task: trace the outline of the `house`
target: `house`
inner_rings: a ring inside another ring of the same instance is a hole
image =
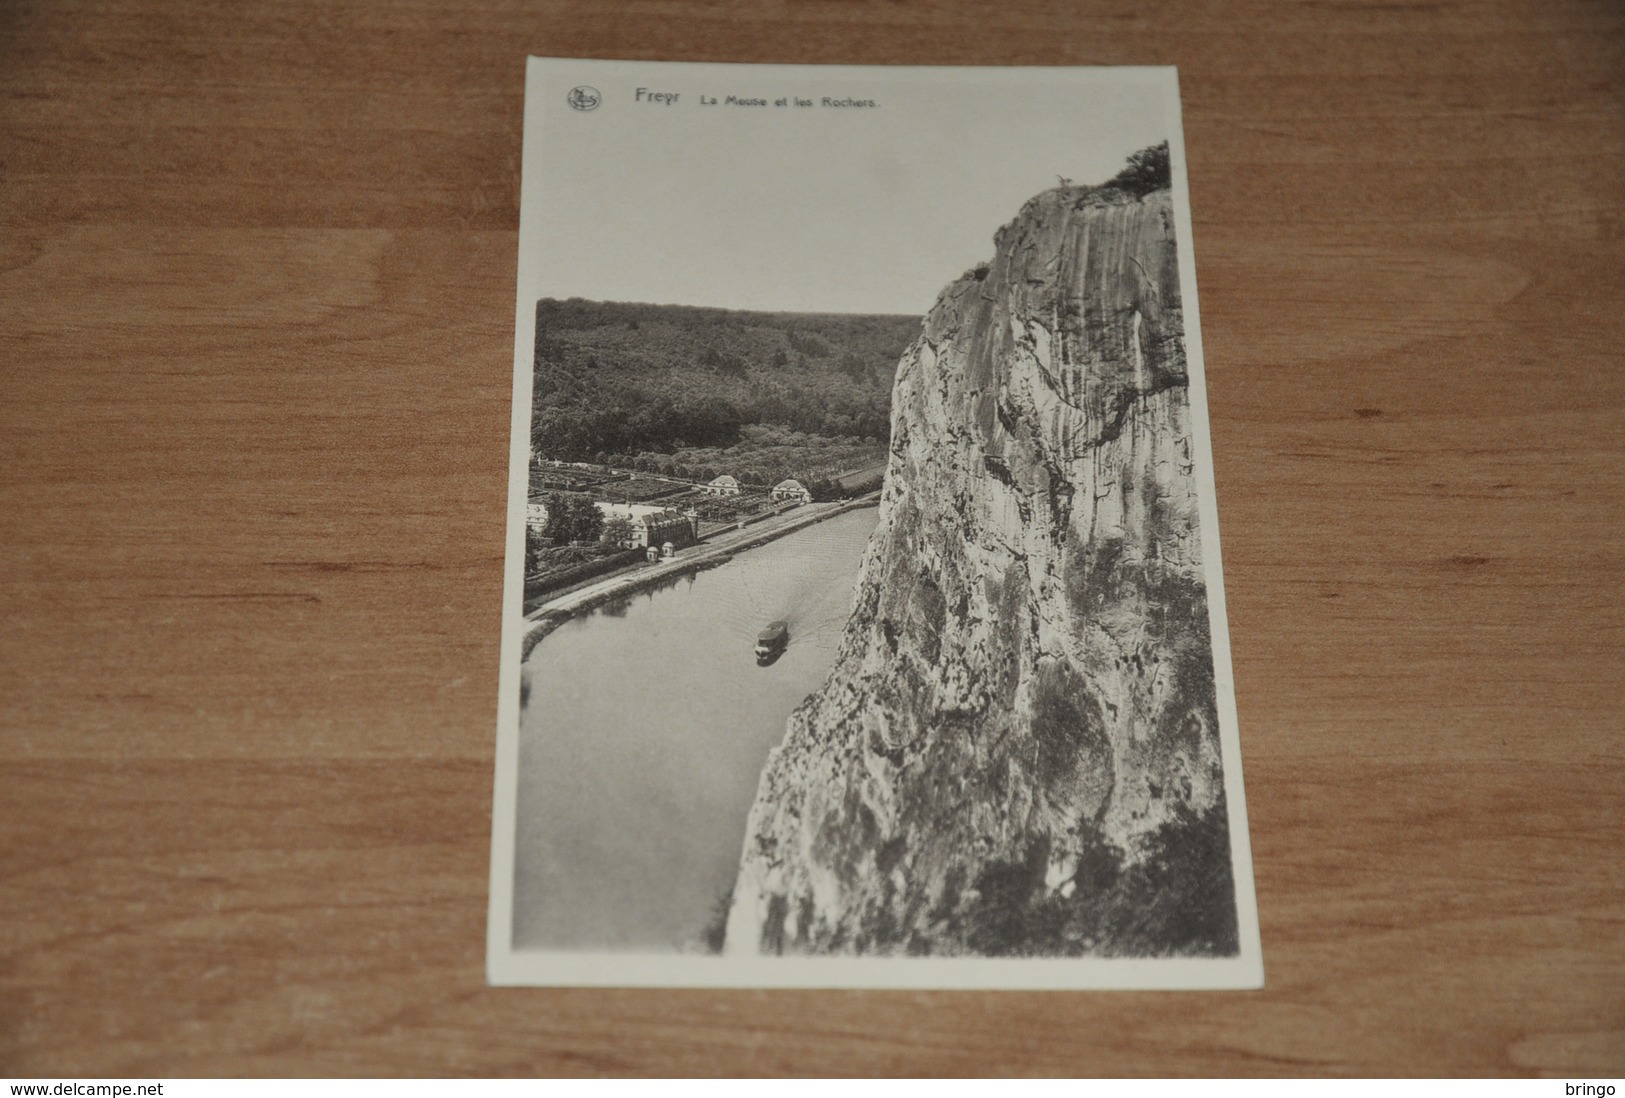
[[[703,486],[702,490],[711,495],[722,496],[738,495],[741,490],[740,482],[732,475],[724,474],[717,477],[707,485]]]
[[[599,502],[594,504],[604,516],[606,523],[614,518],[627,521],[630,528],[628,537],[621,542],[626,548],[662,547],[669,540],[677,549],[694,544],[698,539],[698,513],[691,510],[685,514],[654,505]]]
[[[630,520],[662,513],[668,509],[659,505],[602,502],[595,502],[595,506],[603,516],[606,522],[617,518]]]
[[[660,546],[665,550],[663,555],[669,557],[674,550],[695,544],[697,540],[697,520],[671,510],[659,516],[652,516],[632,521],[634,547]]]
[[[538,531],[545,530],[549,516],[548,510],[544,504],[535,502],[528,502],[526,506],[526,523],[528,528]]]
[[[806,504],[812,502],[811,492],[799,482],[793,479],[786,479],[773,488],[771,493],[773,500],[781,502],[791,502],[795,504]]]

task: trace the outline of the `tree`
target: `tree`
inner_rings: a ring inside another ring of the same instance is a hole
[[[598,541],[605,523],[603,515],[589,496],[579,496],[571,500],[567,507],[570,514],[571,540],[582,542]]]
[[[1140,196],[1171,185],[1170,151],[1168,141],[1133,153],[1128,159],[1127,166],[1105,185],[1115,186]]]
[[[543,533],[534,527],[527,526],[526,536],[525,570],[528,576],[541,570],[540,558],[543,547]]]
[[[548,521],[545,530],[545,535],[557,544],[598,541],[605,520],[590,496],[582,495],[566,497],[558,493],[552,493],[547,498]]]
[[[570,525],[567,513],[566,497],[556,491],[547,495],[544,501],[547,519],[543,534],[557,544],[569,542]]]
[[[622,517],[615,517],[604,522],[600,538],[604,543],[619,546],[624,546],[630,544],[632,537],[632,525],[629,519]]]

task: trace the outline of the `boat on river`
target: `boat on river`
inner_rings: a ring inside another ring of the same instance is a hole
[[[773,621],[759,633],[755,649],[758,664],[765,666],[775,661],[784,651],[788,643],[789,635],[788,624],[784,621]]]

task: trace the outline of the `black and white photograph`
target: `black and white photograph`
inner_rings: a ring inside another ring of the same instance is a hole
[[[488,954],[492,983],[554,985],[1250,988],[1263,981],[1225,617],[1176,73],[1170,69],[882,69],[532,59],[528,73],[516,324],[513,434]]]

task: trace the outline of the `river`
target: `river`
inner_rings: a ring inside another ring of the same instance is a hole
[[[526,662],[531,694],[521,721],[514,924],[515,948],[699,952],[704,930],[733,886],[748,814],[768,751],[783,739],[788,715],[828,676],[848,613],[857,571],[878,511],[861,507],[742,553],[727,563],[643,592],[565,623],[538,644]],[[788,621],[791,641],[781,658],[764,669],[753,660],[755,636],[770,620]]]

